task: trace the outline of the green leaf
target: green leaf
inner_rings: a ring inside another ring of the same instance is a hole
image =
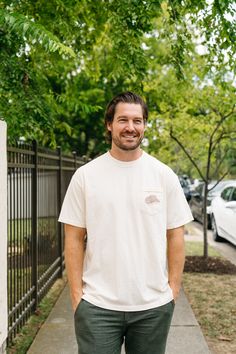
[[[0,26],[5,30],[14,32],[14,34],[20,37],[26,37],[30,41],[37,41],[37,43],[41,44],[44,49],[50,52],[56,51],[57,50],[61,55],[64,54],[68,55],[75,58],[75,54],[72,48],[69,47],[60,42],[58,38],[49,31],[45,29],[45,27],[41,25],[31,21],[24,16],[18,13],[13,13],[15,12],[10,13],[6,10],[0,9]]]

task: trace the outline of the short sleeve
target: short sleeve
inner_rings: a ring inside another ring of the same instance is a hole
[[[174,174],[174,176],[172,176],[172,180],[171,187],[167,193],[167,229],[170,229],[179,227],[188,223],[193,220],[192,214],[190,208],[188,204],[182,188],[179,182],[177,175]]]
[[[83,177],[79,168],[73,176],[70,183],[65,196],[62,206],[58,221],[63,223],[72,225],[74,226],[86,228],[85,211],[85,201]]]

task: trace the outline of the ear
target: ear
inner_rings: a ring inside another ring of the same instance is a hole
[[[107,122],[106,126],[108,131],[112,131],[111,130],[112,123],[111,122]]]

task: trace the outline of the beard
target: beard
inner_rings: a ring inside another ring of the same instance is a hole
[[[141,144],[143,139],[143,135],[141,135],[135,139],[132,143],[126,142],[121,142],[123,141],[119,138],[112,136],[112,141],[116,146],[122,150],[127,151],[132,151],[137,149]]]

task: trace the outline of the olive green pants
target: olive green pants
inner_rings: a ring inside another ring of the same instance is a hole
[[[124,341],[126,354],[165,354],[166,343],[174,308],[174,300],[162,306],[148,310],[132,312],[127,312],[107,310],[93,305],[82,299],[75,312],[75,329],[79,352],[79,354],[119,354],[121,351],[121,347]]]

